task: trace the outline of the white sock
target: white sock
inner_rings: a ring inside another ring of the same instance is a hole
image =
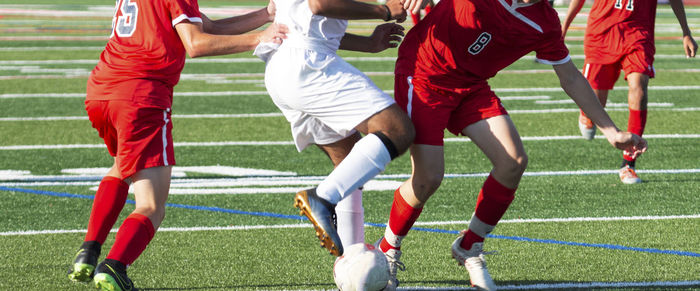
[[[491,225],[487,224],[482,221],[477,217],[474,214],[471,218],[469,225],[469,230],[481,237],[485,238],[495,227],[495,225]]]
[[[335,208],[337,220],[337,232],[341,240],[342,245],[346,247],[355,244],[365,242],[364,235],[364,211],[362,203],[362,190],[357,189],[343,199],[339,201]]]
[[[333,204],[337,204],[340,200],[356,189],[363,185],[368,181],[383,171],[385,167],[391,160],[390,153],[379,137],[373,134],[369,134],[357,142],[353,147],[351,151],[345,158],[317,187],[316,191],[318,196],[325,199]]]

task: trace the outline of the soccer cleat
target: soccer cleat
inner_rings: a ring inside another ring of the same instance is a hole
[[[591,120],[584,115],[583,114],[579,114],[579,118],[578,125],[581,133],[583,137],[587,140],[591,140],[594,138],[596,130],[595,126]]]
[[[405,266],[400,260],[402,252],[400,250],[391,248],[386,252],[383,252],[387,259],[389,265],[390,277],[389,281],[386,287],[382,290],[387,291],[395,291],[399,285],[399,281],[397,279],[397,270],[405,271]],[[374,245],[377,249],[381,250],[380,246],[379,246],[384,237],[381,237]]]
[[[637,175],[634,168],[629,166],[630,165],[627,165],[619,169],[619,176],[623,184],[635,184],[640,183],[642,182],[640,178]]]
[[[314,188],[298,192],[295,196],[294,201],[294,207],[299,208],[301,214],[307,217],[314,227],[321,246],[326,248],[332,255],[339,256],[343,254],[343,247],[336,229],[335,218],[335,206],[329,202],[317,196]]]
[[[98,244],[96,248],[94,247],[88,247],[84,244],[78,251],[75,256],[74,262],[68,272],[68,276],[70,280],[77,282],[88,282],[92,280],[95,268],[98,258],[100,254],[100,248]]]
[[[485,290],[487,291],[496,290],[496,286],[489,273],[484,258],[483,247],[483,243],[474,243],[470,250],[466,250],[461,247],[460,244],[464,236],[464,231],[452,244],[452,257],[457,260],[458,264],[465,266],[469,274],[471,285],[478,290]]]
[[[138,289],[134,287],[133,282],[127,277],[125,266],[119,262],[114,260],[105,260],[97,266],[93,281],[97,289],[105,291],[138,291]]]

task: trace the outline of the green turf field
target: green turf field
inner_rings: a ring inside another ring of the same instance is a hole
[[[497,285],[505,290],[700,290],[700,59],[686,59],[682,51],[679,25],[668,5],[658,5],[656,75],[649,85],[649,115],[645,133],[650,149],[636,162],[642,185],[621,185],[616,173],[622,156],[601,136],[587,142],[578,136],[577,108],[563,92],[550,66],[535,64],[532,54],[510,66],[490,82],[508,110],[524,140],[530,163],[512,205],[484,247],[497,253],[485,257]],[[146,290],[315,290],[335,288],[332,275],[333,257],[319,247],[311,227],[292,206],[293,192],[316,184],[333,168],[324,153],[312,147],[299,154],[292,143],[288,125],[267,95],[262,81],[263,63],[248,52],[236,55],[188,60],[174,97],[173,114],[176,164],[166,220],[147,249],[128,271],[136,286]],[[112,1],[81,0],[59,1],[35,0],[0,0],[0,275],[0,290],[85,290],[93,286],[70,282],[65,274],[83,238],[95,189],[111,160],[83,110],[87,76],[96,63],[111,26]],[[449,135],[446,143],[447,177],[436,195],[430,200],[403,245],[405,270],[398,275],[403,290],[469,290],[466,271],[450,257],[450,245],[471,215],[478,192],[491,164],[470,141]],[[410,159],[403,155],[365,188],[366,241],[372,243],[383,234],[394,190],[410,173]],[[365,72],[383,89],[392,92],[395,49],[376,54],[340,52],[353,64]],[[608,112],[622,129],[627,126],[626,83],[621,78],[609,97]],[[213,18],[223,17],[227,11],[266,5],[264,1],[201,1],[199,6]],[[566,38],[575,63],[583,64],[582,38],[585,19],[581,13]],[[700,36],[700,6],[685,7],[693,35]],[[350,32],[368,35],[377,21],[350,21]],[[102,252],[104,257],[115,236],[111,233]],[[121,220],[133,209],[133,204],[126,204]]]

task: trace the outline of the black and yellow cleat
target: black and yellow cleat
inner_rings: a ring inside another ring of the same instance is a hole
[[[99,264],[96,269],[93,281],[97,289],[105,291],[138,291],[138,289],[134,287],[133,283],[128,277],[126,273],[126,267],[120,262],[115,260],[107,259]]]
[[[68,275],[69,279],[76,282],[89,282],[92,280],[94,272],[100,253],[101,245],[95,241],[84,242],[78,251],[75,256],[73,265],[69,268]]]
[[[299,214],[306,216],[313,225],[316,231],[316,235],[320,241],[320,245],[328,250],[332,255],[339,256],[343,254],[343,247],[340,239],[337,233],[335,221],[335,206],[329,202],[321,198],[316,195],[315,189],[307,189],[297,193],[294,198],[294,207],[301,209]]]

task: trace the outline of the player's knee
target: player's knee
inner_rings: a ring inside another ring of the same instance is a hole
[[[497,170],[505,176],[512,178],[518,178],[522,176],[526,169],[528,164],[528,159],[527,155],[523,154],[523,155],[510,159],[496,166]]]
[[[432,173],[425,175],[421,175],[420,177],[414,176],[412,179],[412,187],[415,195],[418,200],[425,203],[431,195],[435,193],[440,186],[444,176],[442,172],[437,171],[437,173]]]

